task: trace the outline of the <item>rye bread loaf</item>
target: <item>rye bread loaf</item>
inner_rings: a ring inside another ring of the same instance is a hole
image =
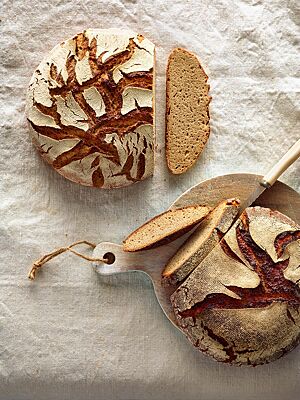
[[[293,348],[300,342],[300,227],[287,217],[278,212],[259,207],[247,208],[235,225],[228,232],[222,240],[171,296],[177,323],[192,343],[198,348],[219,361],[234,364],[254,365],[267,363],[280,357]],[[233,242],[234,236],[243,259],[228,245]],[[273,253],[275,260],[269,254]]]
[[[166,83],[166,135],[165,139],[167,164],[170,171],[174,174],[180,174],[186,172],[195,163],[202,151],[209,137],[210,132],[209,119],[209,104],[211,99],[208,94],[209,90],[209,86],[207,83],[208,78],[199,61],[195,55],[182,48],[176,48],[171,53],[168,61]]]
[[[238,212],[240,201],[237,199],[228,199],[217,205],[201,223],[192,234],[179,249],[173,257],[169,260],[164,269],[162,275],[164,283],[174,284],[186,278],[203,260],[207,255],[217,244],[231,226]]]
[[[194,205],[167,211],[156,216],[138,228],[127,237],[123,242],[123,251],[131,252],[153,248],[175,239],[186,232],[204,219],[209,213],[211,209],[209,207],[200,205]]]
[[[28,91],[26,111],[33,140],[43,158],[59,173],[70,180],[84,185],[102,188],[111,188],[123,186],[145,179],[153,174],[154,162],[154,116],[153,101],[154,45],[141,35],[127,31],[112,29],[105,30],[89,29],[62,43],[53,48],[36,69],[32,77]]]

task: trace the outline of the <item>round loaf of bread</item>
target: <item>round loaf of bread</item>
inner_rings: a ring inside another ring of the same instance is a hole
[[[171,297],[178,325],[195,346],[218,361],[240,365],[256,365],[270,362],[280,357],[295,347],[300,339],[300,227],[287,217],[276,211],[260,207],[254,207],[247,209],[218,245],[189,276]]]
[[[85,31],[53,48],[36,69],[31,80],[27,98],[26,112],[34,142],[44,159],[66,178],[83,185],[107,188],[125,186],[152,176],[154,165],[153,92],[154,45],[144,37],[131,32],[112,29],[100,30],[95,29]]]

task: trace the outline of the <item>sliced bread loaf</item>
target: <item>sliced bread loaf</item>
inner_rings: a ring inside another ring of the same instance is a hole
[[[166,90],[166,157],[169,170],[174,174],[180,174],[185,172],[194,164],[201,153],[208,139],[210,133],[209,120],[209,104],[211,99],[208,94],[209,86],[207,83],[208,77],[199,62],[195,55],[181,48],[177,48],[172,51],[169,57],[167,69]]]
[[[210,213],[210,207],[199,205],[195,205],[167,211],[155,217],[144,224],[129,235],[123,242],[123,250],[130,252],[156,247],[174,239],[186,232],[205,218]]]
[[[237,198],[223,201],[213,209],[211,213],[206,217],[193,233],[181,247],[178,251],[168,262],[162,274],[164,281],[171,284],[181,281],[187,277],[200,263],[217,244],[231,226],[238,211],[240,202]]]
[[[209,254],[178,288],[171,296],[171,300],[178,325],[192,343],[200,350],[220,361],[238,365],[256,365],[271,362],[294,348],[300,342],[300,272],[300,226],[281,213],[263,207],[252,207],[246,209],[238,220]],[[243,258],[231,247],[232,240],[227,240],[234,235],[236,239],[239,251]],[[275,259],[271,258],[270,249]],[[248,261],[248,265],[244,263],[244,259]]]

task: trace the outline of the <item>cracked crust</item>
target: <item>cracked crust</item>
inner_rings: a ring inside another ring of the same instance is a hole
[[[248,308],[250,309],[234,309],[230,310],[222,309],[213,309],[206,311],[200,316],[196,316],[194,322],[191,317],[185,323],[185,329],[189,331],[188,337],[192,344],[207,354],[222,362],[241,365],[251,365],[253,366],[270,362],[276,360],[295,347],[299,343],[300,320],[299,311],[293,308],[289,308],[287,303],[275,303],[260,309]]]
[[[256,365],[271,362],[292,349],[300,342],[300,227],[281,213],[260,207],[254,207],[247,209],[218,245],[190,275],[172,295],[171,299],[178,325],[196,347],[220,361],[240,365]],[[261,224],[264,220],[263,239],[255,232],[260,220],[259,231],[262,235]],[[233,235],[236,239],[239,254],[231,247]],[[254,241],[254,237],[264,243],[267,248],[262,248]],[[270,255],[267,249],[271,249],[275,249],[275,261]]]
[[[154,164],[153,72],[154,68],[154,45],[141,35],[113,30],[87,30],[55,47],[37,68],[31,80],[27,98],[26,112],[31,128],[33,140],[43,158],[57,170],[60,174],[73,181],[84,185],[105,188],[121,187],[145,179],[153,174]]]

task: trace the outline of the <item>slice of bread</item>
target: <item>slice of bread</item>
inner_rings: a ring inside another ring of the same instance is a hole
[[[169,260],[162,274],[163,280],[167,283],[174,284],[186,278],[200,263],[207,255],[219,242],[223,236],[231,226],[238,211],[240,202],[237,198],[223,201],[218,205],[211,212],[196,229],[193,233],[180,248],[176,254]]]
[[[169,170],[174,174],[180,174],[185,172],[194,164],[201,153],[209,137],[210,132],[209,119],[209,105],[211,98],[208,94],[209,90],[209,86],[207,83],[208,77],[199,62],[195,55],[181,48],[176,48],[171,53],[168,60],[166,84],[166,157]]]
[[[195,205],[191,206],[187,206],[182,208],[167,211],[155,217],[144,224],[129,235],[123,242],[123,251],[131,252],[153,248],[175,239],[180,235],[185,233],[190,229],[203,220],[209,213],[211,209],[209,207],[201,205]]]

